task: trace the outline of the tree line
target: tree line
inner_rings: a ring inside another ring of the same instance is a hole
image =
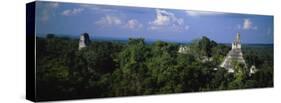
[[[236,72],[234,73],[229,73],[224,68],[220,68],[219,65],[223,60],[230,48],[225,45],[216,43],[206,37],[196,40],[189,44],[185,45],[189,47],[188,53],[177,53],[180,45],[176,43],[171,43],[163,41],[157,41],[151,44],[147,44],[143,38],[129,38],[127,43],[121,43],[109,41],[92,41],[88,47],[78,50],[78,44],[79,40],[65,37],[58,37],[50,33],[47,37],[36,37],[36,71],[37,99],[42,100],[74,99],[77,98],[95,98],[106,97],[125,96],[142,95],[157,94],[176,93],[221,90],[239,89],[263,87],[273,87],[273,52],[272,48],[255,48],[243,50],[246,63],[255,64],[259,71],[252,75],[247,74],[249,69],[238,63],[234,63]],[[210,61],[202,61],[202,58],[214,58]]]

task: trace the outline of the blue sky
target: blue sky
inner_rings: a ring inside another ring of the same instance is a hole
[[[258,15],[240,14],[216,12],[195,11],[166,9],[148,8],[117,6],[96,5],[88,4],[63,3],[57,2],[37,2],[36,13],[36,31],[39,36],[44,36],[49,33],[53,33],[59,35],[66,35],[78,37],[81,33],[88,32],[93,39],[98,38],[124,39],[141,37],[147,40],[158,40],[178,42],[189,42],[192,40],[205,36],[220,43],[231,43],[234,39],[237,32],[240,32],[241,36],[241,41],[244,43],[273,43],[273,16]]]

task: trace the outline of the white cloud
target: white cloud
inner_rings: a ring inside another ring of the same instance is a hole
[[[143,27],[143,26],[140,22],[135,19],[132,19],[128,20],[125,26],[126,27],[132,29],[138,29]]]
[[[249,29],[256,30],[258,29],[258,27],[253,25],[253,22],[249,19],[247,18],[243,20],[243,28],[241,29],[247,30],[251,30]]]
[[[243,29],[247,29],[246,30],[251,28],[252,26],[252,21],[251,23],[250,19],[245,19],[244,18]]]
[[[225,13],[218,12],[204,11],[185,11],[186,14],[190,16],[205,16],[216,15],[220,15]]]
[[[127,29],[139,29],[143,27],[143,24],[138,21],[139,20],[133,19],[125,20],[117,16],[107,15],[103,17],[102,17],[94,23],[100,26],[101,27],[115,27]]]
[[[81,4],[80,7],[83,8],[91,10],[94,10],[95,12],[99,11],[97,12],[117,12],[118,10],[117,9],[113,9],[104,7],[97,5],[85,4]]]
[[[150,25],[150,28],[149,29],[153,30],[158,29],[162,29],[164,27],[173,27],[175,30],[184,29],[185,25],[184,27],[184,22],[183,18],[180,18],[176,17],[174,13],[170,12],[164,10],[156,9],[156,17],[152,22],[151,20],[148,24]]]
[[[61,14],[65,16],[68,16],[75,15],[80,13],[85,9],[81,8],[73,8],[75,9],[70,9],[64,10]]]
[[[38,4],[43,6],[40,6],[44,8],[43,9],[40,15],[41,15],[40,20],[44,22],[48,21],[50,17],[50,16],[54,15],[54,12],[53,11],[58,7],[59,7],[60,4],[56,2],[52,2],[50,3],[40,3]]]
[[[179,24],[179,25],[183,23],[183,19],[181,18],[177,18],[173,13],[165,11],[165,10],[156,9],[156,17],[154,21],[150,22],[150,24],[159,26],[168,25],[172,23],[174,23]]]
[[[93,5],[87,4],[80,4],[81,7],[89,8],[93,7]]]
[[[49,3],[48,6],[52,8],[56,8],[60,5],[59,4],[58,2],[52,2],[54,3]]]
[[[106,26],[121,25],[122,23],[121,19],[117,17],[113,16],[105,15],[107,16],[105,16],[101,18],[97,21],[95,23],[99,25]]]
[[[171,16],[172,15],[166,12],[167,11],[157,9],[156,12],[156,19],[153,21],[149,23],[151,24],[161,26],[162,25],[166,25],[170,23],[171,19],[170,15]]]

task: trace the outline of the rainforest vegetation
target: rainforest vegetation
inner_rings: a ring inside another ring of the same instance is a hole
[[[273,87],[273,46],[242,46],[243,55],[248,67],[245,67],[238,63],[235,64],[235,70],[242,72],[228,73],[226,69],[218,67],[224,59],[231,47],[226,45],[217,43],[207,37],[203,37],[185,45],[190,49],[185,53],[178,53],[179,47],[183,44],[161,41],[156,41],[152,43],[147,43],[144,38],[129,38],[126,43],[114,41],[98,41],[92,40],[88,47],[78,50],[79,38],[58,37],[53,34],[49,34],[45,37],[36,37],[36,86],[37,84],[36,93],[39,100],[51,100],[83,98],[93,98],[123,96],[146,95],[157,94],[208,91],[266,87]],[[256,73],[250,75],[247,71],[251,65],[255,65],[258,70]],[[213,60],[203,60],[211,58]]]

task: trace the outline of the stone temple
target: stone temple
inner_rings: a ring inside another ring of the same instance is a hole
[[[78,50],[82,50],[80,49],[87,47],[90,43],[90,38],[88,33],[84,33],[80,35],[79,46]]]
[[[228,70],[228,72],[232,73],[234,72],[233,61],[237,61],[237,62],[245,65],[246,66],[245,60],[244,60],[241,48],[240,33],[237,33],[235,40],[232,43],[232,48],[228,53],[226,57],[220,66],[221,67],[222,67]]]

